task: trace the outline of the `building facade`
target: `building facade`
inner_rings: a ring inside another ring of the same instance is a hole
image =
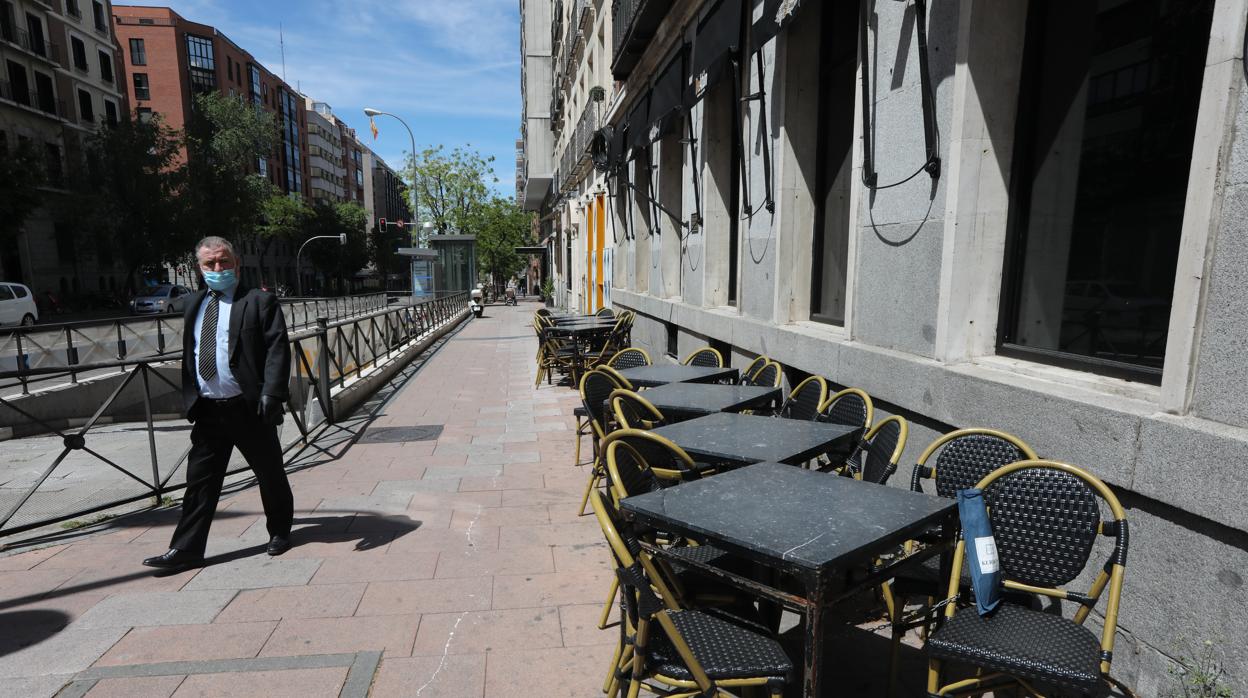
[[[556,224],[551,205],[553,198],[551,191],[554,179],[553,80],[552,37],[557,31],[553,21],[555,3],[550,0],[520,0],[521,33],[521,137],[517,142],[517,202],[524,210],[537,212],[535,237],[546,249],[544,275],[547,279],[556,261],[554,253],[556,246],[555,236]]]
[[[0,154],[25,142],[42,155],[47,204],[28,217],[17,235],[0,240],[0,279],[28,284],[42,304],[49,296],[112,293],[124,282],[123,271],[110,251],[78,240],[72,225],[61,217],[60,197],[70,197],[71,180],[86,171],[84,145],[102,124],[116,123],[126,107],[126,96],[119,86],[123,76],[117,45],[109,18],[112,9],[106,0],[82,0],[48,3],[25,0],[0,0]]]
[[[309,174],[308,186],[311,199],[314,203],[329,204],[346,201],[347,165],[344,144],[344,129],[340,121],[333,115],[331,107],[326,102],[318,102],[304,96],[308,125]]]
[[[167,126],[183,130],[191,113],[194,94],[214,91],[241,98],[273,115],[281,131],[277,146],[272,153],[258,154],[251,170],[269,180],[277,190],[312,201],[309,120],[321,116],[305,107],[305,98],[216,28],[188,20],[169,8],[119,5],[113,7],[113,24],[122,50],[127,81],[125,88],[136,118],[147,118],[158,113]],[[295,246],[287,241],[268,242],[249,238],[235,241],[241,257],[239,271],[246,284],[295,287]],[[171,271],[175,282],[194,285],[195,270],[179,266]]]
[[[1226,657],[1236,689],[1248,689],[1248,649],[1238,640],[1248,571],[1248,480],[1236,465],[1248,452],[1248,352],[1243,341],[1248,290],[1242,256],[1248,164],[1248,99],[1242,53],[1246,0],[1108,3],[971,2],[823,3],[786,0],[683,0],[671,2],[555,2],[555,194],[531,206],[553,224],[561,305],[585,312],[605,303],[637,311],[632,340],[655,356],[679,357],[710,343],[740,366],[762,353],[785,365],[787,387],[812,374],[868,391],[884,414],[902,414],[912,421],[906,465],[940,432],[967,426],[993,427],[1019,435],[1045,457],[1080,465],[1108,482],[1127,507],[1133,533],[1113,672],[1145,696],[1172,689],[1168,666],[1210,640]],[[594,111],[593,87],[606,90],[600,111]],[[907,486],[908,467],[890,484]]]

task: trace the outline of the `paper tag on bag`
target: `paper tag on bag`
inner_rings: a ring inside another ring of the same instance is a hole
[[[980,537],[973,540],[976,548],[976,556],[980,569],[980,574],[992,574],[999,571],[999,559],[994,537]]]

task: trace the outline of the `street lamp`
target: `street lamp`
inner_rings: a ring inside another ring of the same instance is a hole
[[[342,246],[347,245],[347,235],[344,233],[337,235],[324,235],[311,237],[302,244],[297,253],[296,260],[297,293],[299,297],[303,297],[302,290],[302,281],[300,259],[302,252],[307,245],[314,240],[327,239],[337,239]]]
[[[376,116],[381,115],[391,116],[400,122],[408,131],[411,142],[411,154],[413,161],[413,168],[415,165],[415,153],[416,149],[414,136],[412,131],[405,121],[396,115],[372,108],[366,107],[363,111],[370,119]],[[413,170],[413,179],[410,193],[411,203],[411,215],[414,219],[417,214],[417,198],[415,176],[415,171]]]

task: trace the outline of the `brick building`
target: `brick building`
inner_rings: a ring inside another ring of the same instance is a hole
[[[214,91],[240,96],[275,116],[282,136],[275,151],[257,157],[252,170],[268,179],[279,190],[311,201],[307,114],[305,98],[216,28],[188,20],[167,7],[113,6],[113,25],[124,56],[128,100],[139,119],[156,113],[173,129],[183,129],[190,113],[194,93]],[[277,242],[267,247],[258,240],[242,239],[235,241],[241,256],[240,272],[245,283],[294,286],[295,248],[287,242]],[[172,271],[175,278],[184,283],[193,281],[193,271],[180,268]]]
[[[61,216],[60,197],[67,197],[70,176],[85,171],[84,144],[102,123],[115,123],[126,106],[126,95],[118,88],[121,77],[118,49],[109,20],[110,4],[107,0],[68,0],[48,3],[29,0],[0,0],[0,155],[20,143],[29,143],[43,154],[47,181],[44,190],[48,204],[29,215],[17,235],[0,241],[0,278],[28,284],[42,303],[49,293],[60,295],[110,292],[124,281],[110,251],[77,241],[73,226]]]

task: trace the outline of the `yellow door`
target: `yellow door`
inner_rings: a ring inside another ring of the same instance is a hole
[[[594,304],[595,295],[594,291],[595,287],[594,265],[595,249],[595,220],[594,204],[592,201],[587,208],[587,223],[586,246],[587,250],[586,267],[586,275],[587,281],[586,296],[589,315],[596,312],[597,308]]]
[[[605,206],[604,197],[600,195],[596,199],[595,211],[596,215],[594,230],[596,238],[596,273],[595,277],[596,283],[596,306],[599,308],[603,307],[603,299],[604,295],[603,286],[604,279],[603,262],[603,251],[605,247],[605,233],[604,229],[605,217]]]

